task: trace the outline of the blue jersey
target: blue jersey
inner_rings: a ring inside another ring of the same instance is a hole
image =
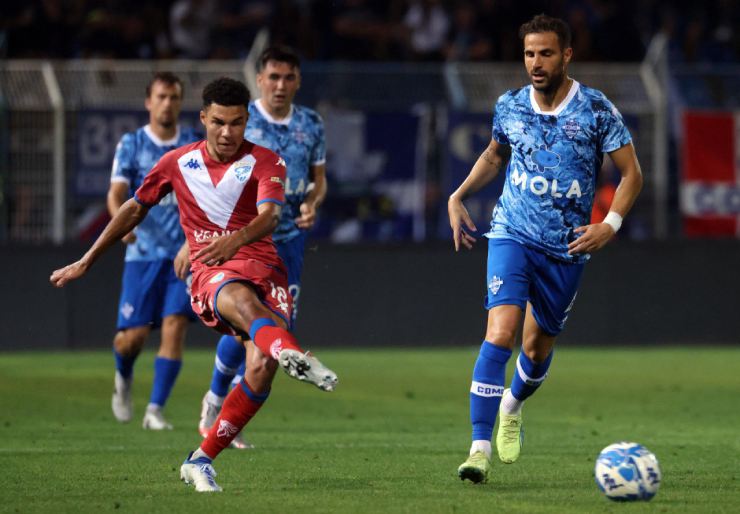
[[[176,136],[168,141],[162,141],[151,130],[148,124],[133,132],[124,134],[117,146],[113,163],[111,182],[122,182],[128,184],[131,196],[138,189],[146,175],[165,153],[178,147],[201,139],[193,129],[179,127]],[[185,238],[180,225],[177,201],[174,193],[169,193],[159,204],[152,207],[144,220],[135,228],[136,242],[127,246],[125,261],[151,261],[163,259],[174,259]]]
[[[259,99],[249,104],[249,118],[245,133],[245,139],[270,149],[279,154],[285,161],[287,170],[286,174],[285,195],[286,199],[278,226],[273,233],[273,241],[280,242],[291,239],[299,235],[301,231],[295,223],[294,219],[300,216],[300,205],[304,201],[311,180],[310,173],[310,166],[325,164],[326,153],[323,121],[319,115],[311,109],[293,104],[289,115],[284,119],[276,120],[268,113]]]
[[[508,164],[503,192],[494,210],[490,231],[485,235],[490,238],[509,238],[542,251],[554,258],[570,262],[584,262],[590,258],[588,254],[568,256],[568,244],[575,239],[574,228],[589,224],[597,176],[602,164],[604,153],[616,150],[631,142],[631,137],[619,112],[601,92],[573,81],[570,92],[554,112],[543,112],[536,103],[532,86],[509,91],[497,100],[493,118],[493,137],[497,142],[511,147],[511,157]]]

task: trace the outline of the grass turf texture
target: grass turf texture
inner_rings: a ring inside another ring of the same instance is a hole
[[[0,511],[7,512],[343,512],[553,512],[740,512],[740,444],[739,435],[740,350],[698,347],[694,349],[559,349],[546,384],[524,407],[525,445],[519,462],[507,466],[495,460],[492,481],[482,487],[458,480],[455,469],[465,459],[469,445],[468,386],[477,349],[443,350],[329,350],[316,353],[340,375],[340,388],[330,395],[280,374],[267,405],[249,426],[248,437],[258,449],[246,451],[227,450],[214,462],[224,494],[202,495],[179,482],[179,464],[199,442],[196,428],[202,395],[209,386],[212,352],[190,351],[165,413],[176,429],[165,433],[142,431],[140,424],[149,393],[153,353],[141,355],[135,373],[135,419],[130,425],[117,424],[109,411],[113,360],[109,352],[0,354]],[[605,445],[624,439],[640,442],[657,454],[665,477],[657,497],[650,503],[616,504],[600,496],[592,476],[594,458]]]

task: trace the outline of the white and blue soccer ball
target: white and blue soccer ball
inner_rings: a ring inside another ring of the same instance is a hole
[[[654,454],[640,444],[631,442],[620,442],[608,446],[602,450],[596,461],[594,474],[597,485],[607,498],[617,501],[651,500],[658,491],[662,477],[658,461]]]

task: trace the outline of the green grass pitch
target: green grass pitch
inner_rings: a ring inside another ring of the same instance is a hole
[[[328,394],[279,374],[267,405],[248,427],[248,437],[258,448],[247,451],[226,450],[214,463],[224,494],[199,494],[179,481],[179,464],[200,441],[196,431],[201,397],[209,385],[212,352],[190,351],[166,411],[176,430],[166,433],[144,432],[139,425],[149,393],[153,353],[144,353],[136,366],[134,422],[119,426],[109,411],[113,361],[110,352],[0,353],[0,512],[194,512],[453,513],[531,513],[740,512],[740,352],[737,348],[621,349],[559,349],[545,385],[524,407],[525,445],[519,462],[507,466],[495,460],[493,480],[482,487],[459,481],[455,469],[465,458],[469,443],[468,390],[477,348],[450,350],[327,350],[316,353],[340,375],[338,391]],[[662,489],[651,503],[610,503],[597,491],[592,474],[595,457],[603,446],[624,439],[640,442],[656,453],[663,469]]]

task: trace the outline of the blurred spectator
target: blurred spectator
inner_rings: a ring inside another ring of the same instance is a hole
[[[474,5],[463,3],[454,8],[452,28],[445,50],[446,59],[456,61],[479,61],[492,59],[492,39],[482,32],[476,22],[476,11]]]
[[[213,47],[212,58],[223,59],[244,58],[247,54],[258,31],[268,25],[273,11],[272,2],[259,0],[219,0],[218,5],[218,10],[212,36]],[[288,24],[291,20],[283,20]]]
[[[217,6],[217,0],[178,0],[171,6],[170,17],[170,26],[173,49],[178,57],[189,58],[202,58],[209,57],[211,53],[211,39],[212,29],[216,22]]]
[[[404,25],[408,28],[408,40],[413,60],[438,61],[444,59],[444,49],[450,24],[449,16],[441,4],[441,0],[413,0],[403,20]]]

